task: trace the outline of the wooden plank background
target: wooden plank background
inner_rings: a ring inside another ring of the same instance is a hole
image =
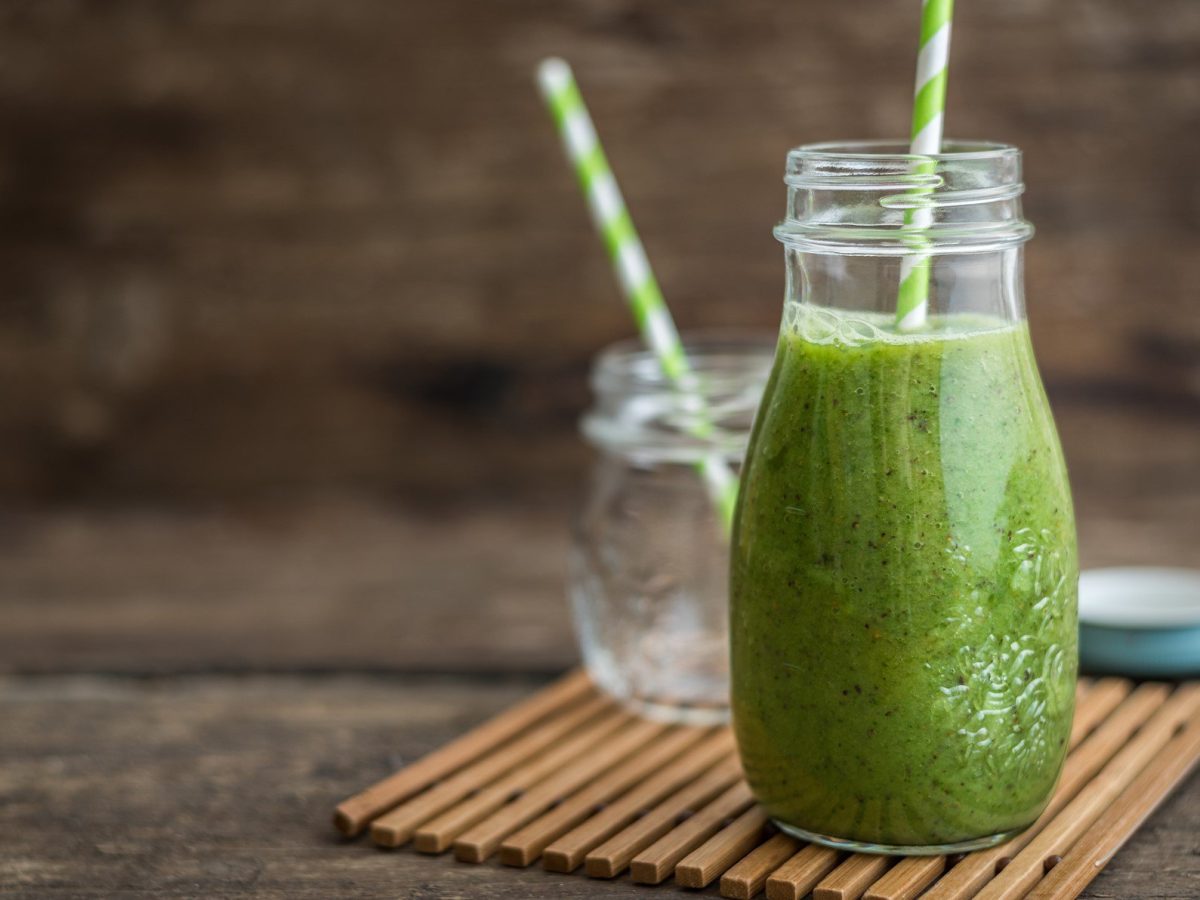
[[[531,80],[538,59],[558,53],[573,61],[668,297],[683,327],[776,328],[783,283],[782,256],[769,231],[783,211],[782,162],[790,145],[836,138],[905,134],[918,0],[0,0],[0,821],[0,891],[18,898],[93,894],[464,897],[635,896],[636,886],[392,854],[340,843],[325,822],[334,802],[511,703],[577,657],[562,593],[568,520],[590,458],[577,433],[590,357],[632,329]],[[1200,565],[1200,54],[1200,4],[1193,0],[959,0],[948,111],[951,135],[1006,140],[1027,150],[1028,213],[1040,230],[1027,256],[1033,334],[1070,461],[1085,565],[1136,562]],[[1190,780],[1088,891],[1092,897],[1196,896],[1197,779]]]
[[[854,3],[535,0],[177,2],[0,3],[0,262],[6,279],[0,307],[0,495],[9,502],[181,503],[248,500],[346,489],[425,505],[557,493],[577,485],[586,457],[573,425],[586,399],[585,365],[602,343],[630,334],[630,324],[531,83],[539,57],[558,52],[573,60],[666,290],[683,326],[776,327],[782,286],[782,258],[769,230],[783,210],[782,163],[787,147],[820,138],[903,135],[911,78],[916,1],[858,0]],[[1200,5],[1188,0],[1009,0],[963,4],[957,15],[948,117],[951,135],[1005,139],[1028,151],[1028,213],[1041,230],[1028,255],[1029,305],[1042,364],[1087,509],[1100,504],[1118,469],[1134,495],[1197,509],[1200,394],[1200,261]]]
[[[905,133],[917,0],[839,3],[592,0],[345,0],[0,2],[0,558],[0,671],[133,672],[255,670],[559,671],[576,656],[562,598],[566,525],[590,458],[575,429],[587,400],[586,365],[603,343],[630,335],[632,327],[532,83],[536,60],[555,52],[573,61],[668,296],[683,327],[777,327],[783,280],[782,256],[769,230],[782,213],[784,151],[802,141]],[[951,135],[1009,140],[1027,150],[1028,214],[1040,230],[1028,253],[1029,308],[1038,351],[1071,465],[1085,563],[1200,564],[1200,167],[1200,4],[1190,0],[1010,0],[958,5],[948,114]]]

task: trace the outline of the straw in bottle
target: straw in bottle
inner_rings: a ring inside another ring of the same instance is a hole
[[[657,359],[665,375],[683,393],[689,412],[697,413],[691,434],[699,439],[712,433],[712,425],[703,415],[703,400],[689,391],[690,367],[677,331],[602,148],[570,67],[562,59],[550,58],[540,63],[536,77],[582,188],[596,226],[602,236],[623,291],[644,341]],[[739,483],[724,457],[713,452],[696,464],[725,529],[729,532]]]
[[[930,155],[941,151],[953,4],[953,0],[923,0],[920,41],[914,96],[910,149],[913,154]],[[903,257],[896,318],[897,328],[903,332],[921,328],[927,320],[930,277],[930,256],[926,253],[916,253]],[[930,207],[918,204],[905,213],[905,224],[919,233],[913,239],[914,248],[927,251],[930,243],[918,235],[934,223]],[[935,168],[934,160],[926,160],[916,166],[916,175],[933,175]],[[915,196],[932,193],[932,188],[918,188],[911,192]]]

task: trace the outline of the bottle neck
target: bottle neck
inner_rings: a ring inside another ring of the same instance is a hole
[[[882,315],[896,312],[902,284],[916,266],[926,270],[921,283],[922,318],[966,314],[1009,322],[1024,319],[1023,244],[1032,236],[1032,226],[1022,217],[1021,151],[1005,145],[948,141],[945,153],[932,156],[913,155],[904,146],[873,142],[807,145],[789,152],[785,180],[788,191],[787,215],[774,232],[785,248],[788,302]]]
[[[785,300],[790,303],[800,303],[840,310],[889,316],[896,312],[901,283],[905,274],[903,256],[851,255],[808,252],[785,245],[786,281]],[[1003,249],[977,253],[936,254],[929,256],[928,315],[934,317],[969,315],[1011,323],[1025,320],[1023,277],[1023,246],[1017,245]]]

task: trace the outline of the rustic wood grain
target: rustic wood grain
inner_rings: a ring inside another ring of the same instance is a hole
[[[576,484],[586,457],[573,428],[586,397],[585,364],[597,347],[632,330],[529,76],[540,56],[557,52],[573,60],[663,284],[682,325],[775,327],[784,272],[770,229],[783,210],[782,163],[786,147],[820,138],[905,134],[911,84],[913,10],[892,0],[831,4],[606,0],[404,3],[358,0],[327,4],[218,0],[184,3],[0,3],[0,186],[0,262],[7,276],[0,311],[0,379],[21,389],[0,392],[0,496],[14,500],[221,501],[354,487],[428,501],[561,491]],[[1028,213],[1041,229],[1029,255],[1030,310],[1043,368],[1069,434],[1131,409],[1191,428],[1180,447],[1194,447],[1200,384],[1200,314],[1190,297],[1199,281],[1200,11],[1192,0],[1023,0],[973,5],[956,16],[949,132],[1012,141],[1028,151]],[[1077,467],[1104,461],[1102,441],[1074,441]]]
[[[578,659],[564,596],[567,510],[502,507],[444,516],[416,515],[378,506],[335,504],[261,515],[134,513],[58,515],[0,520],[0,670],[47,671],[175,672],[225,670],[556,672]]]
[[[578,660],[564,590],[571,497],[553,502],[479,505],[433,514],[425,510],[346,500],[256,509],[86,511],[0,515],[0,671],[171,672],[226,670],[555,672]],[[1097,429],[1081,432],[1078,439],[1102,444],[1103,465],[1072,468],[1084,565],[1131,564],[1200,565],[1195,523],[1200,521],[1200,490],[1181,480],[1200,456],[1200,428],[1191,458],[1142,417],[1132,417],[1129,428],[1143,428],[1139,442]]]
[[[644,897],[647,891],[624,878],[612,881],[492,865],[465,865],[404,850],[380,852],[365,841],[345,842],[329,825],[327,811],[337,800],[440,744],[536,688],[531,680],[298,676],[129,678],[85,676],[38,676],[0,678],[0,892],[15,898],[111,896],[400,897],[424,900],[472,897]],[[1200,779],[1192,778],[1151,818],[1084,894],[1092,898],[1141,897],[1190,899],[1196,895],[1195,836],[1200,829]]]
[[[534,62],[550,52],[572,59],[680,325],[776,327],[784,272],[769,228],[783,211],[782,153],[805,140],[904,133],[911,79],[911,10],[890,0],[836,4],[599,0],[257,2],[12,2],[0,2],[0,263],[6,275],[0,317],[0,671],[0,687],[0,892],[12,897],[157,896],[645,897],[626,877],[605,881],[341,844],[326,822],[330,805],[484,719],[576,660],[563,593],[568,518],[591,457],[576,434],[591,354],[632,329],[529,78]],[[1027,150],[1028,214],[1040,228],[1026,265],[1032,330],[1072,471],[1084,564],[1200,564],[1200,313],[1191,296],[1200,278],[1200,6],[1189,0],[1022,0],[961,8],[956,22],[949,132],[1012,141]],[[1125,847],[1084,896],[1190,898],[1199,894],[1200,779],[1192,778]]]
[[[528,692],[534,685],[520,681],[480,686],[453,679],[412,683],[360,678],[186,679],[149,682],[79,677],[0,681],[0,774],[0,891],[7,897],[151,896],[182,897],[243,896],[293,898],[342,896],[419,898],[625,896],[634,892],[630,886],[588,891],[586,880],[530,871],[471,866],[403,851],[382,853],[365,841],[347,842],[331,829],[327,815],[329,802],[431,749]]]

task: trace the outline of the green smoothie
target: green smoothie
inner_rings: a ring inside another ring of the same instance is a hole
[[[772,818],[805,832],[869,844],[922,847],[972,842],[1032,823],[1048,801],[1065,757],[1074,707],[1077,570],[1074,523],[1065,467],[1025,325],[963,315],[934,318],[919,335],[895,335],[885,317],[788,304],[774,370],[759,411],[746,461],[735,528],[731,581],[732,699],[735,730],[748,781]]]

